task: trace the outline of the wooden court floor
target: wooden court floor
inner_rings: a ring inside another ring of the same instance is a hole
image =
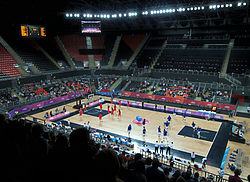
[[[78,114],[68,118],[64,119],[74,123],[81,124],[87,123],[89,121],[92,128],[98,129],[124,136],[128,136],[127,128],[130,123],[132,125],[131,138],[141,140],[152,143],[163,140],[163,133],[159,138],[158,133],[158,127],[161,126],[162,132],[164,128],[163,121],[164,117],[168,118],[169,114],[172,118],[168,132],[167,141],[163,142],[166,143],[173,142],[173,148],[179,150],[189,152],[189,153],[194,152],[198,155],[203,156],[207,156],[213,142],[178,135],[178,132],[185,126],[190,126],[193,121],[196,123],[196,126],[200,126],[201,128],[217,132],[221,126],[221,122],[211,121],[191,117],[187,117],[186,122],[183,121],[183,117],[178,115],[174,116],[171,114],[141,109],[123,106],[121,106],[121,118],[118,118],[118,116],[113,116],[113,117],[109,114],[103,117],[103,121],[101,123],[98,117],[85,114],[81,116]],[[130,122],[137,117],[135,116],[140,116],[149,120],[150,122],[146,124],[146,128],[147,132],[145,138],[143,137],[142,130],[142,126]],[[246,155],[250,153],[249,146],[229,141],[227,145],[233,148],[242,148],[243,152]],[[233,120],[237,119],[237,121],[247,121],[249,127],[249,118],[243,118],[237,117],[233,118],[229,118],[225,114],[226,119]],[[66,109],[71,112],[77,111],[72,107],[75,105],[75,101],[66,105]],[[41,112],[33,115],[32,116],[37,118],[44,119],[43,117],[45,112]],[[210,167],[206,167],[212,172],[217,173],[218,168]],[[112,106],[112,104],[105,103],[107,104],[103,104],[103,110],[107,110],[108,105]],[[248,170],[249,165],[243,165],[243,172]],[[250,138],[248,133],[245,137],[249,143]],[[105,100],[110,100],[110,97],[104,97]],[[225,169],[226,172],[230,172],[230,170]],[[63,105],[58,109],[62,110]],[[99,109],[99,106],[95,107]],[[55,111],[55,108],[51,110]]]

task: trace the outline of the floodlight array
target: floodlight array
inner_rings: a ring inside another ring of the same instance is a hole
[[[212,4],[200,6],[181,7],[175,8],[169,8],[151,9],[145,10],[139,13],[139,12],[134,11],[123,13],[116,13],[112,14],[106,13],[96,14],[86,13],[82,14],[76,13],[66,13],[66,17],[69,18],[84,18],[89,19],[93,18],[106,19],[125,18],[123,17],[131,18],[139,16],[137,15],[148,16],[158,15],[169,14],[177,13],[190,12],[194,12],[205,11],[209,10],[212,11],[221,9],[238,8],[244,7],[248,5],[248,3],[246,2],[235,2],[233,3],[228,3]]]

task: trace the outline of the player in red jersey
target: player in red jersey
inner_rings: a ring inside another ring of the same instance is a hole
[[[127,107],[131,106],[130,105],[129,101],[127,101]]]
[[[108,114],[110,113],[110,108],[109,104],[107,108]]]
[[[87,105],[86,106],[86,103],[84,108],[86,113],[87,111]]]
[[[111,98],[111,104],[113,104],[113,98]]]
[[[119,100],[119,106],[121,109],[121,100]]]
[[[121,110],[119,108],[118,113],[118,118],[121,118]]]
[[[102,112],[102,102],[100,105],[100,109]]]
[[[82,115],[82,108],[80,108],[79,113],[81,117]]]
[[[113,115],[114,114],[114,110],[112,106],[111,111],[111,115]]]
[[[102,113],[100,111],[99,116],[99,121],[102,122]]]
[[[116,111],[116,105],[114,105],[114,111]]]

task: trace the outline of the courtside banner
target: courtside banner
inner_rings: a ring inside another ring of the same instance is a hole
[[[9,116],[12,117],[19,114],[30,111],[35,109],[42,108],[42,107],[50,105],[55,103],[60,102],[74,98],[84,94],[87,94],[87,92],[83,91],[85,92],[78,92],[74,94],[64,96],[55,98],[50,100],[48,100],[41,102],[30,105],[29,105],[22,107],[14,109],[9,112]]]
[[[121,91],[122,95],[126,96],[130,96],[132,92],[122,91],[122,93]]]
[[[212,106],[216,106],[221,109],[228,110],[236,110],[236,106],[235,105],[225,104],[221,104],[209,102],[201,101],[191,100],[182,98],[178,98],[162,96],[153,95],[138,93],[129,92],[125,91],[121,91],[122,95],[127,96],[131,96],[135,97],[144,98],[155,100],[159,100],[169,102],[181,103],[186,104],[200,106],[211,108]]]

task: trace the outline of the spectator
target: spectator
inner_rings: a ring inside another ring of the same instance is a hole
[[[92,170],[99,172],[98,173],[98,175],[94,175],[90,178],[85,178],[88,179],[93,179],[94,176],[97,180],[98,181],[102,181],[117,182],[121,180],[118,177],[120,167],[120,163],[117,155],[114,150],[108,149],[104,149],[98,153],[95,158],[95,169]]]
[[[242,182],[242,181],[239,176],[240,176],[241,172],[241,170],[239,169],[235,169],[234,172],[235,175],[233,176],[229,176],[229,178],[228,182]]]
[[[165,176],[164,172],[160,171],[158,168],[160,165],[159,161],[157,160],[159,159],[153,159],[152,166],[153,167],[149,167],[146,171],[146,175],[147,179],[148,182],[165,182],[166,180],[165,181]]]
[[[131,170],[129,176],[127,180],[127,182],[147,182],[147,180],[145,174],[145,165],[143,161],[141,160],[137,160],[135,164],[135,169]]]

